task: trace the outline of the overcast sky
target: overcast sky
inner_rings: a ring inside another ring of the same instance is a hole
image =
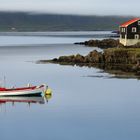
[[[50,13],[67,14],[94,15],[133,15],[140,16],[140,7],[139,9],[140,4],[140,0],[132,0],[134,1],[126,0],[0,0],[0,10],[3,11],[27,11],[43,12]]]

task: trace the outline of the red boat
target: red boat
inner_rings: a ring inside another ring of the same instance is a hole
[[[19,88],[6,88],[0,87],[0,96],[36,96],[44,94],[47,90],[47,87],[44,83],[43,85],[37,86],[31,86]]]

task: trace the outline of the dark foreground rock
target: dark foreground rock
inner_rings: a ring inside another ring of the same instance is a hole
[[[140,58],[140,49],[138,48],[133,49],[135,48],[130,49],[129,47],[129,49],[121,48],[115,48],[113,49],[107,49],[103,51],[105,52],[99,52],[95,50],[90,52],[88,55],[84,56],[80,55],[81,54],[66,56],[61,56],[58,58],[56,58],[50,61],[58,62],[77,63],[87,63],[98,64],[96,63],[103,64],[139,64]]]
[[[47,63],[47,62],[63,64],[68,65],[86,66],[91,67],[97,67],[106,70],[112,70],[110,69],[116,70],[120,70],[126,72],[132,72],[136,74],[136,75],[140,75],[140,48],[113,48],[111,49],[112,48],[104,50],[104,52],[99,52],[95,50],[89,53],[89,54],[85,56],[79,55],[81,54],[66,56],[60,56],[59,58],[55,58],[51,60],[40,60],[39,63]]]

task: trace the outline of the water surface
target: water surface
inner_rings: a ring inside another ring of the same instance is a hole
[[[11,102],[0,105],[0,128],[1,140],[32,140],[44,139],[51,140],[124,140],[137,140],[140,136],[140,109],[139,111],[140,103],[140,82],[136,79],[128,79],[106,78],[111,75],[105,73],[101,73],[101,70],[93,68],[70,66],[64,66],[56,64],[36,64],[35,61],[41,59],[48,59],[60,56],[61,55],[66,55],[79,53],[85,55],[90,51],[98,48],[93,48],[71,44],[77,40],[84,41],[85,38],[78,36],[75,39],[68,42],[69,37],[51,36],[52,42],[47,43],[46,39],[50,41],[50,37],[32,36],[9,36],[0,36],[0,79],[2,80],[4,75],[6,78],[6,84],[8,87],[15,86],[23,86],[28,84],[26,83],[31,83],[35,85],[46,83],[52,88],[53,92],[52,98],[43,104],[30,104],[30,106],[26,103],[15,103],[13,107]],[[63,42],[60,43],[56,40],[60,37]],[[3,45],[3,37],[8,39]],[[20,39],[26,43],[19,42]],[[90,78],[89,75],[95,75]],[[73,33],[74,36],[77,33]],[[15,39],[9,39],[11,37]]]

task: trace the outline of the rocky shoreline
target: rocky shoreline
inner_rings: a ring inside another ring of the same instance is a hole
[[[119,73],[126,73],[139,77],[140,75],[140,44],[137,44],[133,46],[128,46],[126,47],[119,43],[119,40],[111,39],[106,39],[102,40],[91,40],[83,42],[75,43],[75,44],[79,45],[83,45],[91,47],[98,47],[104,50],[102,51],[104,52],[99,52],[95,50],[90,52],[90,53],[85,56],[79,54],[75,55],[65,56],[60,56],[59,58],[55,58],[51,60],[41,60],[36,63],[53,63],[63,65],[74,65],[82,67],[84,66],[89,67],[95,67],[101,69],[105,71],[109,71],[109,73],[113,71],[114,74]]]
[[[55,58],[51,60],[41,60],[37,62],[40,63],[54,63],[64,65],[75,65],[79,66],[96,67],[105,70],[115,70],[119,71],[132,73],[135,75],[140,75],[140,48],[108,48],[110,49],[106,49],[102,52],[99,52],[95,50],[90,52],[88,55],[84,56],[80,55],[81,54],[66,56],[60,56],[59,58]]]
[[[123,47],[121,43],[120,45],[118,38],[117,40],[113,39],[105,39],[101,40],[91,40],[83,42],[77,42],[73,44],[79,45],[83,45],[91,47],[98,47],[102,49],[113,48],[119,47]]]
[[[101,40],[91,40],[83,42],[77,42],[73,44],[78,45],[84,45],[90,47],[97,47],[102,49],[113,48],[117,48],[117,47],[121,48],[125,48],[125,46],[123,46],[120,42],[119,44],[119,39],[115,40],[117,39],[105,39]],[[140,48],[140,43],[137,44],[132,46],[127,46],[127,48]]]

